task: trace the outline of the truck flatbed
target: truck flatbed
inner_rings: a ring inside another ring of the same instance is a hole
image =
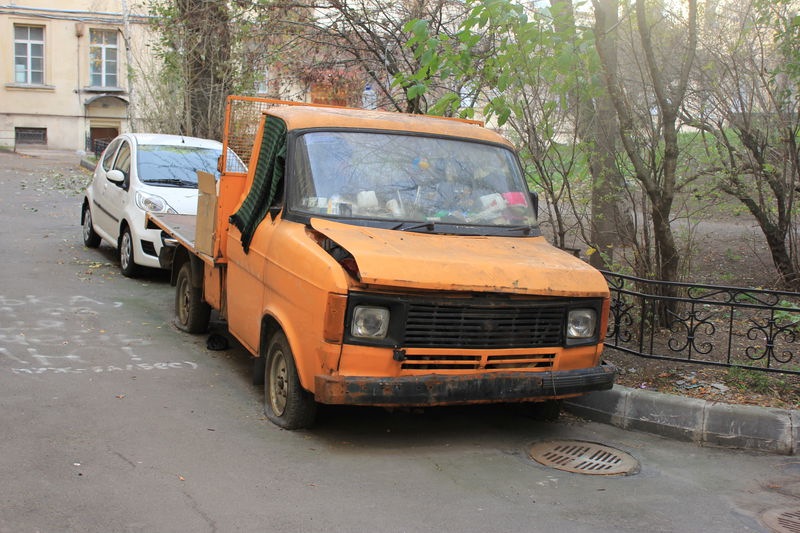
[[[214,264],[213,258],[209,255],[200,251],[196,246],[197,238],[197,216],[184,214],[163,214],[147,213],[147,224],[148,228],[157,228],[162,230],[179,244],[209,264]]]

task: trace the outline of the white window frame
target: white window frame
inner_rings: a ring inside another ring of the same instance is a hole
[[[45,27],[31,24],[14,24],[14,83],[24,85],[44,85],[45,81]],[[31,38],[31,29],[41,30],[41,39]],[[22,38],[17,37],[17,29],[25,29],[28,37]],[[33,61],[38,58],[41,62],[41,69],[33,69]],[[37,45],[41,47],[41,55],[34,55],[34,49]],[[21,45],[25,47],[24,55],[18,54],[18,47]],[[17,62],[20,57],[25,59],[24,65]],[[39,79],[34,79],[37,73]]]
[[[89,85],[92,87],[102,87],[117,88],[119,85],[119,52],[117,31],[112,29],[90,28],[89,49]],[[109,59],[109,51],[114,50],[114,59]],[[107,36],[113,35],[113,43],[107,42]],[[96,76],[99,76],[99,84],[94,82]],[[100,37],[100,42],[95,42],[95,37]],[[113,77],[114,83],[109,83],[109,79]],[[95,58],[95,53],[99,54],[99,58]]]

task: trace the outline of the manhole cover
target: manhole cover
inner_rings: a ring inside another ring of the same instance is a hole
[[[800,508],[794,509],[787,509],[775,509],[767,511],[762,514],[762,519],[765,525],[777,533],[800,533]]]
[[[639,462],[629,454],[608,446],[590,442],[560,440],[562,441],[547,441],[533,444],[530,451],[530,457],[540,464],[560,470],[576,473],[594,475],[632,475],[639,471]]]

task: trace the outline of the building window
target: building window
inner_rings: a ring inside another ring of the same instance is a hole
[[[89,59],[90,69],[90,85],[94,87],[118,87],[117,66],[118,62],[117,31],[113,30],[100,30],[90,29],[90,55]]]
[[[256,86],[256,90],[257,94],[261,95],[265,95],[269,93],[270,76],[269,69],[265,68],[263,72],[263,78],[257,81]]]
[[[47,145],[47,128],[31,128],[17,127],[15,130],[15,144],[38,144]]]
[[[44,85],[44,28],[39,26],[14,25],[15,84]]]

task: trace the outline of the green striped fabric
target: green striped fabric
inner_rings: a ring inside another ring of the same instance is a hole
[[[244,201],[237,212],[230,217],[230,222],[236,226],[242,234],[242,242],[243,250],[247,253],[254,233],[257,227],[266,216],[269,208],[278,197],[283,185],[283,179],[285,170],[287,126],[282,120],[268,115],[264,127],[264,133],[257,161],[253,183]]]

